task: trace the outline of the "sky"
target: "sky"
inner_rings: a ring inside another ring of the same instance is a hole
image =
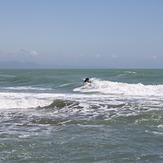
[[[87,68],[163,68],[163,0],[0,0],[0,62],[10,61],[29,62],[45,65],[53,65],[54,67]]]

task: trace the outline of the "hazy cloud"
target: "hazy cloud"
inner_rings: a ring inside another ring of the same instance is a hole
[[[30,52],[31,56],[38,56],[39,55],[37,51],[35,50],[34,50]]]
[[[146,58],[151,59],[157,59],[157,56],[149,56]]]
[[[117,55],[113,55],[110,57],[114,58],[118,58],[118,56]]]
[[[19,49],[21,50],[16,50],[4,51],[0,51],[0,59],[1,61],[6,60],[11,60],[22,61],[26,60],[28,61],[33,60],[33,57],[35,57],[39,55],[39,53],[35,50],[31,50],[31,51],[23,49]]]
[[[99,58],[102,56],[99,54],[97,54],[96,57]]]

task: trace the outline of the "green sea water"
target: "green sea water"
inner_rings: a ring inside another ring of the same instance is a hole
[[[63,70],[56,69],[54,70],[0,70],[0,162],[5,163],[29,162],[33,163],[42,162],[64,162],[68,163],[75,162],[114,163],[133,162],[139,163],[148,162],[154,162],[163,163],[163,70],[119,69],[94,69],[82,70],[73,69]],[[90,78],[91,83],[82,84],[86,76]]]

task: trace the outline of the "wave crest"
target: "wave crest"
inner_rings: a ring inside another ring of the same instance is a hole
[[[79,87],[74,89],[74,91],[76,91],[86,93],[96,93],[107,94],[124,95],[142,96],[163,96],[163,85],[145,85],[141,83],[133,84],[124,83],[120,82],[115,82],[102,80],[94,78],[91,78],[91,83],[87,83],[82,86]]]
[[[49,105],[42,108],[54,108],[61,109],[66,107],[71,108],[73,108],[79,106],[79,103],[74,101],[66,100],[57,99],[55,100]]]

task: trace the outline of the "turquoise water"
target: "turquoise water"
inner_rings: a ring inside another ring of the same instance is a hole
[[[104,162],[141,162],[163,162],[163,70],[126,70],[110,69],[108,70],[0,70],[0,162],[33,162],[96,162],[100,163]],[[90,77],[91,83],[82,84],[85,77]]]

